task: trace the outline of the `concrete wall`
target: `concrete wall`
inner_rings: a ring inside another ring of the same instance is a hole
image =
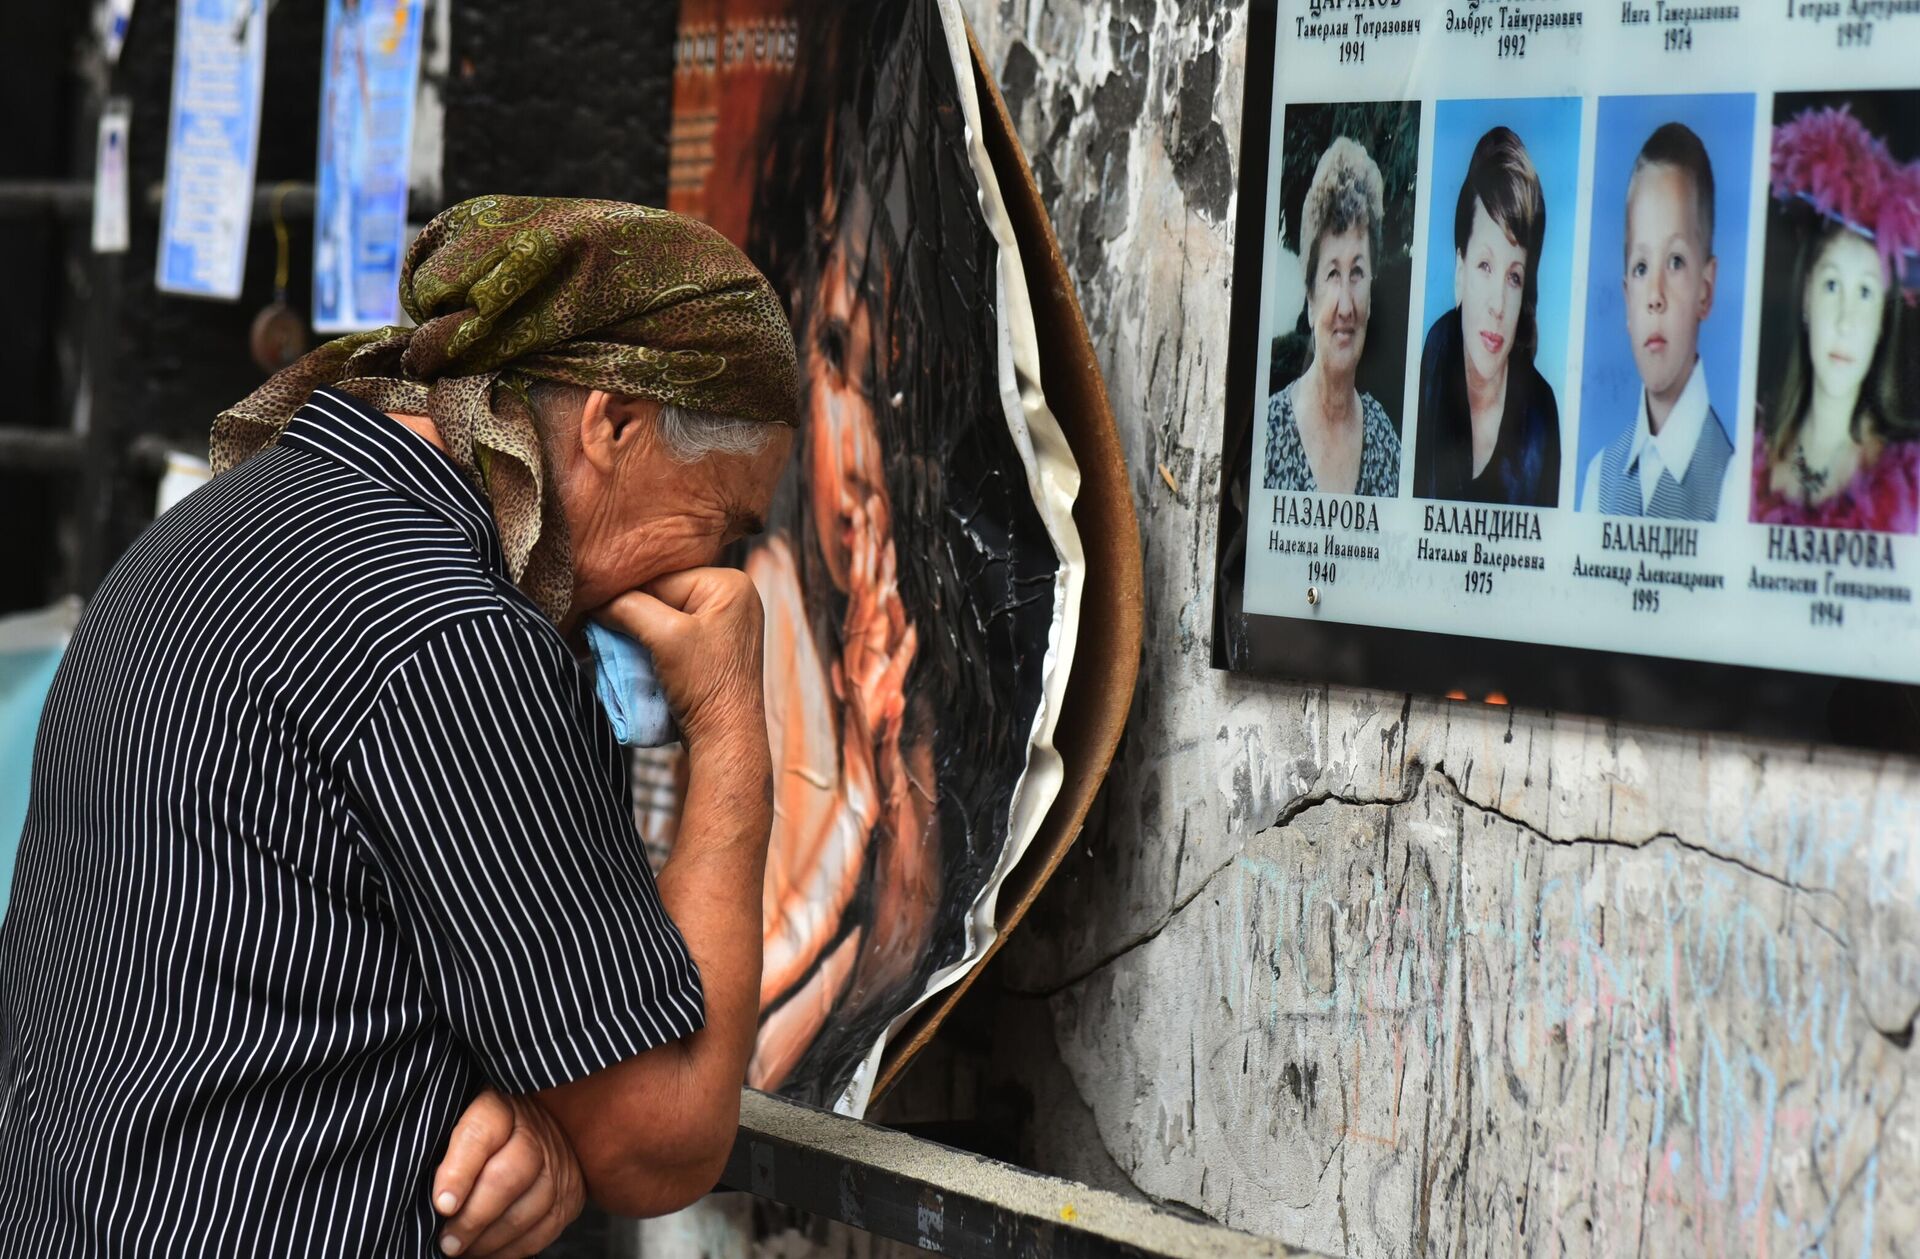
[[[1210,671],[1207,646],[1245,14],[1239,6],[1148,0],[970,0],[967,11],[1005,90],[1084,300],[1124,437],[1142,518],[1148,580],[1147,662],[1105,815],[1004,956],[1004,1038],[1054,1037],[1057,1063],[1028,1043],[1001,1055],[1036,1097],[1032,1158],[1046,1169],[1184,1204],[1233,1225],[1339,1253],[1898,1254],[1920,1250],[1920,1111],[1912,1037],[1920,987],[1920,778],[1913,761],[1636,728],[1385,694],[1247,680]]]

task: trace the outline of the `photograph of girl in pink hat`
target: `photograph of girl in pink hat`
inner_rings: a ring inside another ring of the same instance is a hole
[[[1782,94],[1776,97],[1771,166],[1772,195],[1759,362],[1778,365],[1772,381],[1762,378],[1753,456],[1751,519],[1756,522],[1911,534],[1920,518],[1920,407],[1916,407],[1915,302],[1920,292],[1920,133],[1915,124],[1920,92],[1861,92],[1840,94]]]

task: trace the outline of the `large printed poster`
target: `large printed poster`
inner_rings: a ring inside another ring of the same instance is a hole
[[[677,42],[669,207],[709,220],[740,243],[789,304],[803,379],[803,413],[794,462],[764,534],[739,557],[767,607],[766,684],[777,797],[765,892],[762,1024],[748,1083],[860,1114],[886,1037],[926,996],[958,977],[992,941],[996,890],[1044,815],[1061,779],[1051,740],[1073,647],[1081,563],[1070,511],[1078,473],[1039,391],[1025,283],[985,150],[963,26],[950,3],[890,0],[807,7],[773,0],[685,0]],[[673,767],[655,754],[638,766],[643,834],[670,844],[678,796]]]
[[[1246,478],[1239,626],[1272,617],[1834,677],[1920,684],[1920,352],[1920,7],[1902,0],[1694,4],[1572,1],[1285,0],[1272,8],[1271,80],[1262,187],[1242,183],[1258,214],[1258,317],[1236,323],[1252,383],[1227,420]]]

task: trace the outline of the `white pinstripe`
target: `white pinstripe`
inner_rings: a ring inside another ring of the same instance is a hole
[[[395,423],[334,390],[317,392],[278,445],[193,494],[148,529],[107,577],[67,650],[43,714],[10,911],[0,930],[0,1256],[431,1255],[428,1175],[456,1117],[483,1082],[522,1092],[577,1078],[702,1025],[700,979],[654,888],[626,798],[624,759],[583,675],[552,625],[510,585],[486,504],[444,457]]]

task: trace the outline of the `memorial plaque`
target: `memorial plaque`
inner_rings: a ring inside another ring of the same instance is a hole
[[[1920,353],[1920,72],[1913,60],[1920,5],[1901,0],[1749,4],[1290,0],[1251,8],[1213,640],[1216,666],[1717,729],[1910,747],[1920,666]]]

